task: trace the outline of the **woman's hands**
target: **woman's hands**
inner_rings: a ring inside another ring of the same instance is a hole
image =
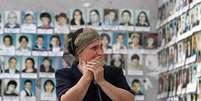
[[[102,56],[98,56],[100,57],[97,57],[86,63],[85,62],[81,62],[81,64],[79,68],[83,75],[87,76],[87,78],[92,79],[94,78],[95,82],[98,84],[103,81],[105,81],[104,76],[104,67],[103,69],[104,61],[104,57]]]

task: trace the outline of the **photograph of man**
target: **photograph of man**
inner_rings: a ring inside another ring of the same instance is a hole
[[[55,17],[56,22],[55,25],[55,33],[69,33],[69,26],[68,28],[69,19],[66,13],[60,12],[62,13],[57,14]]]
[[[73,33],[68,36],[73,39],[68,43],[70,44],[68,48],[70,53],[77,58],[78,63],[74,63],[71,68],[66,68],[57,70],[56,75],[56,88],[57,98],[62,101],[73,101],[80,100],[87,101],[91,100],[96,101],[109,101],[114,100],[129,101],[133,101],[134,97],[128,84],[122,70],[112,66],[108,66],[104,65],[103,49],[101,47],[101,43],[100,36],[94,29],[88,28],[80,28]],[[70,78],[75,77],[74,80]],[[70,73],[72,75],[67,75]]]
[[[72,18],[70,24],[73,25],[77,25],[78,26],[86,24],[85,23],[83,16],[83,14],[81,10],[80,9],[76,9],[73,11]]]
[[[131,70],[143,70],[143,66],[144,67],[140,62],[142,61],[139,55],[137,54],[133,54],[130,58],[130,62],[128,66],[128,69]]]
[[[92,9],[91,11],[90,9],[89,16],[89,22],[87,23],[88,25],[97,26],[101,26],[102,25],[101,20],[101,16],[98,10],[96,9]]]
[[[24,79],[26,80],[22,80],[21,85],[21,89],[22,89],[20,93],[20,96],[23,97],[28,97],[35,96],[35,93],[33,89],[35,89],[34,84],[32,83],[36,83],[32,80],[30,79]]]
[[[21,32],[28,33],[35,33],[36,31],[36,27],[37,29],[36,24],[36,14],[33,12],[22,12],[22,19]]]
[[[104,52],[109,49],[112,49],[111,42],[111,38],[110,33],[104,33],[106,32],[102,33],[101,33],[102,47],[104,51]]]
[[[127,49],[127,33],[113,33],[113,44],[112,48],[114,51],[123,50]]]
[[[12,73],[10,74],[19,73],[19,70],[17,68],[17,58],[15,57],[10,57],[8,60],[8,68],[4,70],[6,71],[3,72],[8,73]]]
[[[45,35],[37,35],[35,38],[34,43],[35,43],[33,47],[33,50],[36,51],[43,51],[47,50],[45,46],[46,42],[45,38],[46,40]]]
[[[15,11],[9,11],[5,13],[7,14],[5,15],[7,15],[5,19],[6,23],[5,23],[4,27],[7,28],[11,29],[20,28],[20,25],[18,19],[19,21],[19,16],[17,12]]]
[[[10,53],[8,54],[14,55],[15,53],[15,44],[14,40],[15,36],[14,35],[6,34],[8,35],[3,36],[2,43],[0,47],[0,52],[2,52],[2,54],[5,54]]]
[[[131,22],[132,18],[132,14],[131,11],[127,10],[123,10],[121,13],[121,17],[120,15],[121,20],[120,25],[128,26],[132,26],[133,24]]]
[[[6,82],[4,83],[6,83],[4,92],[4,96],[18,96],[19,95],[18,92],[17,88],[19,85],[16,80],[8,80],[7,84]]]
[[[59,52],[63,50],[63,41],[62,43],[63,39],[61,38],[64,38],[60,35],[61,36],[57,35],[52,35],[51,37],[50,35],[49,44],[49,49],[47,50],[55,52]]]
[[[132,90],[136,96],[140,95],[144,95],[143,90],[143,86],[140,80],[139,79],[135,79],[133,80],[131,86],[132,84]]]

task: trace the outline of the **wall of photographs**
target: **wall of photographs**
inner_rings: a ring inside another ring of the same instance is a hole
[[[0,101],[16,101],[29,100],[33,101],[56,100],[55,87],[55,76],[54,74],[57,69],[66,68],[70,68],[71,63],[73,62],[72,57],[68,53],[67,46],[68,34],[79,28],[95,28],[102,37],[103,48],[105,53],[105,60],[108,65],[116,66],[123,70],[125,75],[127,78],[129,83],[136,95],[136,100],[146,100],[145,93],[148,87],[143,84],[149,80],[144,78],[148,73],[144,72],[156,70],[155,69],[158,65],[157,59],[158,37],[158,33],[150,33],[150,14],[149,10],[114,9],[92,9],[88,10],[76,9],[71,9],[67,11],[55,13],[50,11],[18,11],[14,10],[6,11],[0,13],[0,79],[0,86],[1,84],[0,93],[1,96]]]
[[[200,81],[201,74],[200,76],[201,64],[201,36],[201,0],[189,0],[191,1],[185,0],[166,0],[166,2],[163,2],[159,8],[159,20],[162,21],[159,25],[159,32],[161,36],[161,47],[158,54],[159,66],[164,70],[160,73],[159,78],[159,83],[158,98],[162,101],[200,101],[201,95],[200,97],[201,92],[200,85],[201,85]]]

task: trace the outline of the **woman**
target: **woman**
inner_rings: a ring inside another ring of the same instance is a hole
[[[81,10],[77,9],[75,9],[73,13],[73,19],[71,21],[71,25],[84,25],[85,23],[83,19],[83,16]]]
[[[13,44],[13,40],[11,35],[5,35],[3,38],[3,43],[0,49],[0,52],[5,53],[14,54],[15,52],[15,46]]]
[[[44,12],[40,14],[40,18],[41,24],[39,27],[39,28],[44,29],[50,29],[53,27],[51,26],[52,20],[51,16],[48,12]]]
[[[46,97],[50,97],[54,96],[55,85],[53,81],[49,79],[45,81],[43,85],[44,93],[45,98]]]
[[[134,98],[131,92],[130,93],[131,89],[128,84],[121,70],[112,66],[108,66],[104,65],[104,62],[103,51],[101,47],[101,41],[100,36],[95,30],[88,28],[82,28],[69,35],[69,38],[71,38],[71,40],[69,40],[69,44],[68,48],[70,53],[77,59],[78,63],[74,63],[71,68],[67,68],[59,70],[56,73],[56,84],[57,96],[60,101],[94,101],[113,101],[117,100],[124,101],[133,101]]]
[[[53,73],[55,71],[53,67],[52,66],[52,61],[49,57],[45,57],[44,56],[43,61],[40,67],[40,72],[51,73]]]
[[[91,14],[89,16],[89,20],[88,25],[97,26],[101,26],[100,17],[99,11],[95,9],[91,10],[89,14]]]
[[[151,26],[150,25],[148,17],[145,11],[142,11],[138,14],[136,26],[147,27]]]
[[[15,80],[10,80],[7,84],[6,89],[4,93],[5,96],[17,96],[20,94],[16,93],[17,83]]]
[[[29,57],[27,59],[26,57],[25,64],[25,69],[22,70],[23,73],[36,73],[37,71],[37,69],[35,67],[35,62],[33,58]]]
[[[137,33],[132,33],[131,38],[131,40],[129,44],[129,48],[133,49],[137,49],[142,48],[141,44],[140,43],[141,39],[140,41],[141,38],[139,34]]]
[[[130,22],[131,18],[131,12],[128,10],[124,10],[121,14],[122,23],[121,21],[120,25],[129,26],[131,26],[134,25]]]
[[[111,40],[109,35],[105,33],[102,33],[101,35],[102,43],[102,47],[104,51],[105,51],[112,48],[109,44]]]

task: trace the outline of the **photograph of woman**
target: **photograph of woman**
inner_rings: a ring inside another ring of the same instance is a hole
[[[85,23],[83,16],[83,14],[81,10],[80,9],[76,9],[73,11],[72,18],[70,24],[73,25],[77,25],[78,26],[86,24]]]
[[[35,16],[37,16],[35,12],[28,11],[24,11],[23,13],[22,11],[22,19],[21,32],[26,33],[36,33],[36,30],[37,26],[36,28],[37,21],[37,17]]]
[[[49,49],[47,50],[55,52],[59,52],[63,50],[63,39],[62,35],[52,35],[51,37],[50,35],[49,44]]]
[[[60,12],[62,13],[57,14],[55,17],[55,22],[56,20],[55,25],[55,33],[69,33],[69,29],[70,30],[68,26],[69,20],[69,19],[66,13]]]
[[[42,90],[41,95],[41,99],[44,99],[45,96],[45,98],[50,97],[50,98],[55,97],[56,99],[56,95],[55,88],[56,90],[55,85],[55,81],[51,79],[42,79],[41,90]],[[54,100],[52,99],[47,99],[50,100]]]
[[[108,50],[112,49],[111,42],[111,33],[107,32],[103,32],[102,34],[101,32],[101,38],[103,51],[106,52]]]
[[[24,73],[37,73],[37,69],[35,67],[37,62],[33,59],[35,58],[29,57],[27,57],[24,62],[24,64],[25,68],[21,71]]]
[[[16,80],[9,79],[11,80],[7,79],[9,80],[4,80],[5,86],[4,90],[5,88],[4,92],[4,96],[19,96],[19,88],[18,90],[19,86],[19,82]]]
[[[3,37],[2,39],[0,35],[0,39],[2,40],[2,45],[1,43],[0,50],[1,54],[7,54],[14,55],[15,53],[15,43],[14,38],[15,40],[15,35],[14,35],[7,34],[3,36],[2,34],[2,38]]]
[[[131,11],[127,10],[124,10],[121,12],[120,19],[121,17],[121,21],[119,25],[128,26],[132,26],[133,25],[131,21],[132,21],[132,15]]]
[[[135,25],[141,27],[149,27],[150,25],[149,18],[148,11],[144,11],[142,10],[138,12],[140,13],[136,14],[137,16],[137,21]]]
[[[54,73],[55,71],[52,65],[52,59],[49,57],[44,57],[42,60],[42,62],[40,66],[40,72],[45,73]]]
[[[132,49],[139,49],[143,48],[142,41],[142,37],[140,33],[132,32],[133,33],[129,33],[129,48]]]
[[[101,20],[101,16],[99,12],[99,10],[95,9],[93,9],[89,11],[89,22],[87,23],[88,25],[97,26],[101,26],[102,25]]]

